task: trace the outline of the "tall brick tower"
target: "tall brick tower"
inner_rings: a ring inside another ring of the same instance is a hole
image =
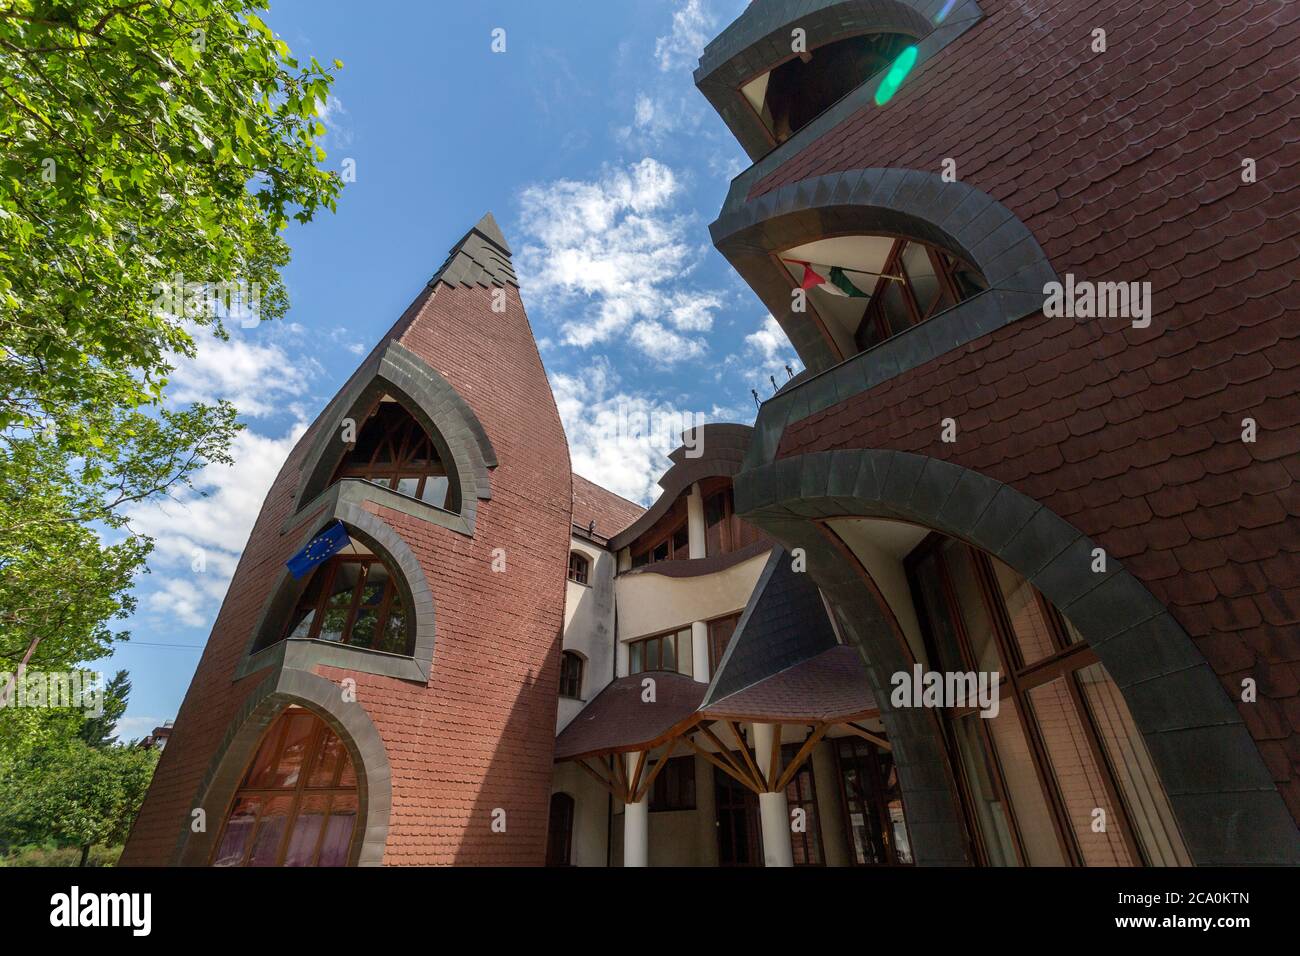
[[[457,243],[441,268],[296,445],[266,497],[121,860],[126,865],[542,864],[545,848],[571,509],[571,478],[566,440],[523,306],[506,241],[489,213]],[[288,573],[285,561],[340,521],[349,543],[299,579]]]

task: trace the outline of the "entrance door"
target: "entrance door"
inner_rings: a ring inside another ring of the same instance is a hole
[[[835,739],[836,753],[843,793],[844,823],[854,863],[858,865],[892,865],[912,863],[910,844],[903,812],[901,793],[892,753],[878,748],[861,738],[853,736]]]
[[[562,792],[552,794],[550,805],[546,859],[546,866],[568,866],[572,863],[571,852],[575,802],[571,796]]]
[[[757,797],[753,792],[725,773],[715,767],[714,774],[719,860],[719,866],[757,866],[762,864],[762,852]]]

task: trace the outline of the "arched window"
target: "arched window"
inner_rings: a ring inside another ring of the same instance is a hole
[[[792,58],[746,83],[741,92],[762,121],[776,145],[784,142],[841,98],[890,65],[915,40],[902,34],[879,33],[849,37],[834,41]]]
[[[571,552],[569,556],[568,579],[577,583],[585,585],[589,583],[590,562],[587,557],[577,552]]]
[[[226,818],[211,863],[215,866],[346,866],[358,818],[357,778],[350,756],[341,739],[314,712],[291,705],[271,724],[244,776]]]
[[[402,590],[394,574],[379,557],[354,540],[348,547],[315,570],[302,593],[283,633],[284,638],[298,640],[320,640],[404,655],[413,654],[414,634]]]
[[[1189,859],[1170,806],[1144,742],[1118,687],[1077,630],[1022,576],[1001,561],[955,540],[933,535],[909,557],[910,572],[927,638],[931,669],[945,673],[997,673],[998,710],[982,713],[978,706],[956,706],[945,711],[954,745],[960,785],[981,860],[991,865],[1188,865]]]
[[[386,395],[372,409],[358,432],[356,442],[343,457],[330,482],[346,478],[360,478],[369,480],[440,508],[447,508],[449,485],[447,471],[430,436],[401,403]]]
[[[796,285],[807,291],[809,302],[845,355],[859,353],[988,289],[988,283],[976,269],[947,251],[917,240],[875,235],[851,235],[819,240],[781,252],[780,258]]]
[[[575,810],[575,802],[571,796],[561,791],[551,795],[549,812],[546,866],[571,866],[572,833]]]
[[[563,651],[562,656],[560,685],[559,696],[576,699],[580,699],[581,695],[583,670],[583,658],[578,654],[571,651]]]

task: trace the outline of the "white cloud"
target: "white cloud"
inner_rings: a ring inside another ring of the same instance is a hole
[[[712,15],[706,10],[703,0],[689,0],[673,13],[671,30],[668,35],[657,38],[655,46],[655,57],[662,71],[693,67],[704,47],[716,32]]]
[[[131,528],[155,539],[155,551],[150,561],[152,585],[142,603],[151,611],[192,627],[208,623],[224,595],[264,499],[289,452],[307,426],[301,420],[279,439],[244,430],[232,442],[233,465],[207,464],[195,476],[193,489],[186,489],[171,498],[147,503],[130,511]]]
[[[789,350],[789,342],[784,332],[777,321],[769,314],[756,332],[745,336],[745,342],[750,350],[761,355],[765,361],[770,362],[777,358],[778,353]]]
[[[568,439],[573,470],[601,486],[633,500],[648,503],[658,492],[657,480],[671,464],[666,454],[681,443],[681,432],[708,419],[707,414],[683,408],[673,401],[642,394],[631,394],[621,388],[618,378],[605,358],[599,358],[574,375],[552,374],[551,384]]]
[[[664,365],[703,354],[705,342],[681,333],[708,331],[712,324],[712,313],[722,304],[714,292],[688,287],[688,276],[706,254],[706,247],[693,244],[689,238],[693,221],[675,208],[683,190],[673,169],[648,156],[626,168],[606,168],[595,181],[560,180],[526,188],[520,196],[524,244],[518,262],[525,286],[547,311],[566,314],[559,322],[562,343],[585,347],[623,337]]]
[[[258,418],[281,412],[306,393],[308,380],[320,369],[310,358],[296,364],[279,345],[272,341],[258,342],[242,335],[238,329],[231,329],[229,339],[222,341],[201,328],[193,332],[198,348],[194,358],[172,357],[175,370],[171,375],[166,395],[172,403],[209,402],[224,399],[230,400],[243,415]]]
[[[141,739],[163,723],[163,718],[151,716],[124,716],[115,723],[113,732],[123,742],[135,739]]]

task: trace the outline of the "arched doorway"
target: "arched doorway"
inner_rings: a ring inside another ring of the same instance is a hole
[[[268,728],[233,797],[211,860],[212,866],[346,866],[353,840],[358,832],[359,799],[356,772],[347,749],[340,737],[312,711],[298,706],[287,707]]]

